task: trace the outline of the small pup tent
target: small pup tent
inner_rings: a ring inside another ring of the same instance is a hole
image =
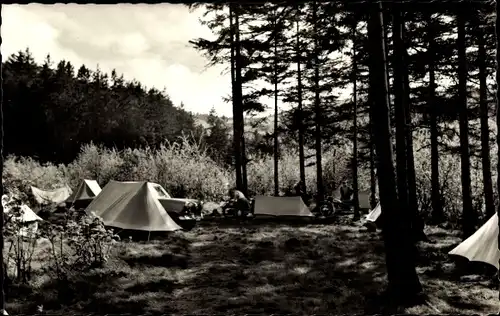
[[[42,205],[53,204],[59,204],[65,202],[71,194],[72,190],[67,186],[53,190],[49,190],[47,191],[39,189],[35,187],[31,186],[31,191],[33,196],[38,204]]]
[[[98,183],[94,180],[89,180],[83,179],[79,184],[76,190],[66,199],[66,203],[73,204],[86,204],[86,206],[101,192],[101,188]]]
[[[369,222],[375,223],[379,218],[382,212],[380,203],[378,203],[376,207],[365,217],[366,221]]]
[[[19,230],[18,235],[25,237],[30,237],[37,233],[38,227],[38,222],[44,220],[38,216],[25,204],[21,204],[20,209],[20,215],[15,215],[11,214],[12,207],[8,204],[13,200],[9,200],[7,196],[4,195],[2,198],[2,204],[4,209],[4,213],[10,221],[14,221],[21,222],[21,226]]]
[[[92,201],[85,210],[88,214],[93,213],[102,218],[105,225],[129,230],[150,231],[173,231],[181,229],[166,212],[159,200],[158,187],[162,188],[157,184],[146,182],[126,182],[110,181],[102,190],[100,194]]]
[[[260,196],[255,196],[255,202],[254,215],[281,216],[306,217],[312,217],[314,216],[309,209],[305,204],[300,196],[290,197],[282,197]]]
[[[471,236],[464,241],[455,248],[449,252],[449,255],[456,255],[464,257],[471,261],[480,261],[491,265],[499,269],[500,252],[498,248],[498,236],[499,232],[498,223],[498,214],[494,214],[488,221]]]

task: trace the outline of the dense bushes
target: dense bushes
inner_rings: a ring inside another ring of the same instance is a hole
[[[5,213],[5,225],[4,234],[7,252],[4,258],[4,263],[9,279],[21,283],[27,283],[31,281],[34,263],[43,269],[55,280],[64,281],[74,273],[79,273],[102,267],[107,260],[114,243],[119,239],[111,230],[105,228],[101,219],[92,214],[69,213],[63,216],[64,220],[59,223],[48,221],[26,223],[21,220],[23,211],[21,201],[15,198],[5,204],[9,211]]]
[[[7,190],[29,192],[29,186],[33,185],[45,189],[57,188],[67,182],[71,187],[75,187],[81,178],[94,179],[103,187],[109,180],[126,181],[149,181],[159,183],[173,196],[184,196],[209,200],[220,199],[226,194],[224,183],[234,183],[233,173],[214,162],[201,147],[185,140],[181,143],[165,144],[156,150],[146,149],[127,149],[119,152],[91,144],[83,146],[80,154],[71,164],[55,166],[50,164],[40,164],[31,159],[10,157],[6,160],[3,179]],[[248,177],[250,190],[257,194],[273,194],[273,157],[253,158],[248,165]],[[348,173],[346,154],[326,152],[324,156],[325,182],[329,187],[339,183]],[[280,185],[282,191],[290,190],[299,178],[298,159],[297,153],[291,150],[283,150],[280,161]],[[308,187],[313,191],[315,186],[315,169],[313,165],[305,170]]]
[[[159,183],[173,196],[197,198],[205,200],[218,200],[225,195],[225,182],[234,183],[233,172],[222,167],[213,161],[200,145],[184,139],[181,143],[165,144],[156,150],[148,149],[128,149],[121,151],[112,150],[91,144],[83,146],[80,154],[71,164],[55,166],[50,164],[41,165],[32,159],[10,157],[6,160],[3,180],[7,190],[14,191],[29,192],[29,184],[45,189],[55,188],[67,183],[74,188],[81,178],[96,179],[102,187],[111,179],[122,181],[149,181]],[[455,222],[461,212],[461,191],[459,158],[450,154],[442,154],[440,158],[440,176],[443,204],[446,212]],[[326,150],[324,154],[324,180],[328,192],[343,180],[349,177],[350,171],[349,167],[351,154],[348,147]],[[248,165],[249,190],[255,194],[272,194],[274,189],[273,180],[273,158],[268,156],[263,158],[253,157]],[[427,148],[415,151],[415,162],[417,178],[418,201],[423,214],[430,214],[430,154]],[[299,178],[298,155],[293,149],[282,149],[280,161],[280,189],[284,192],[290,190]],[[482,209],[483,201],[481,170],[476,167],[472,171],[474,201],[477,209]],[[369,190],[369,168],[360,164],[359,177],[360,190]],[[306,168],[306,177],[308,188],[315,191],[315,165]],[[471,166],[478,166],[474,159]]]

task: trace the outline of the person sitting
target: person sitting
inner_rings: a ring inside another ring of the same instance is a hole
[[[342,202],[350,202],[352,198],[353,193],[353,189],[349,186],[348,186],[346,181],[343,181],[341,186],[340,189],[340,197]]]
[[[343,181],[339,189],[340,193],[341,208],[346,210],[350,210],[352,205],[353,191],[353,189],[348,185],[346,181]]]
[[[230,207],[236,209],[237,211],[241,211],[241,215],[245,215],[249,213],[250,213],[251,207],[250,201],[247,199],[243,193],[235,188],[231,188],[229,191],[229,196],[230,200],[229,202]]]

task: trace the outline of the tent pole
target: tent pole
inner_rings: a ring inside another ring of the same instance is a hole
[[[149,243],[150,239],[150,231],[148,231],[148,238],[147,240]]]

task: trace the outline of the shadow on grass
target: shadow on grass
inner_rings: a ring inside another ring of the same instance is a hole
[[[185,312],[196,313],[286,313],[301,314],[324,313],[332,314],[343,313],[364,313],[367,309],[374,313],[378,309],[366,307],[366,296],[375,295],[384,287],[383,281],[384,271],[383,258],[376,253],[383,250],[381,241],[375,242],[361,238],[357,229],[341,230],[333,226],[320,226],[296,227],[268,224],[258,227],[252,226],[240,227],[238,232],[230,231],[228,233],[242,236],[239,242],[221,235],[217,240],[201,244],[193,252],[193,264],[200,264],[202,268],[196,276],[186,283],[177,300],[190,302],[190,308]]]
[[[153,255],[146,255],[138,257],[133,257],[123,258],[125,262],[127,262],[131,267],[146,266],[155,266],[167,268],[178,267],[184,269],[188,268],[188,257],[184,255],[180,255],[167,253],[162,255],[157,256]]]
[[[17,304],[10,313],[32,313],[37,304],[43,304],[46,312],[116,314],[172,313],[181,314],[322,314],[374,314],[387,313],[380,299],[386,286],[384,248],[379,232],[368,232],[357,223],[353,225],[315,225],[299,223],[280,223],[276,221],[237,223],[206,223],[189,231],[146,242],[142,241],[122,242],[116,250],[113,261],[108,264],[106,269],[76,276],[69,281],[65,296],[57,293],[57,284],[49,282],[31,292],[23,290],[22,299],[27,305]],[[473,282],[456,281],[447,251],[459,239],[441,232],[439,236],[428,234],[432,242],[419,244],[418,270],[426,292],[435,299],[441,313],[479,313],[490,310],[497,301],[488,297],[495,292]],[[419,308],[413,310],[414,314],[437,314],[435,310]],[[350,223],[350,218],[339,218],[340,223]]]
[[[78,310],[86,312],[99,312],[90,307],[94,306],[99,309],[106,308],[108,302],[104,301],[100,302],[96,297],[96,293],[101,293],[107,291],[114,286],[116,280],[127,275],[122,272],[116,272],[104,270],[100,270],[89,273],[74,274],[70,276],[64,281],[58,281],[55,277],[51,280],[46,282],[39,288],[33,289],[32,292],[19,299],[14,306],[11,303],[8,310],[10,314],[27,313],[36,313],[38,306],[43,305],[43,309],[47,311],[55,311],[59,312],[67,310]],[[134,312],[141,312],[137,307],[120,305],[113,308],[113,312],[121,313]]]
[[[419,255],[416,262],[421,281],[430,300],[441,313],[467,313],[480,314],[497,312],[496,307],[498,300],[498,282],[496,278],[496,269],[480,262],[470,262],[465,258],[458,256],[451,256],[447,253],[461,242],[460,232],[429,225],[426,229],[426,234],[431,242],[422,242],[418,244]],[[437,313],[431,309],[414,308],[409,311],[415,314],[429,313]]]

